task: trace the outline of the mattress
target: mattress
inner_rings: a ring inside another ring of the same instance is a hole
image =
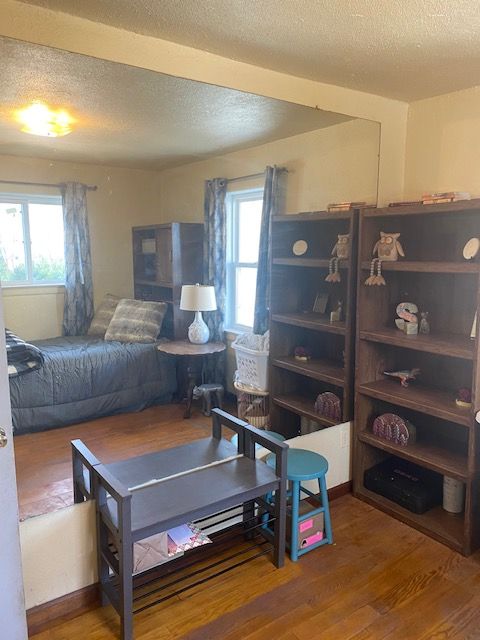
[[[174,359],[156,349],[157,344],[108,342],[98,338],[83,336],[79,337],[62,337],[34,342],[43,353],[44,363],[42,367],[23,376],[10,379],[10,390],[14,431],[18,434],[71,424],[116,413],[141,410],[150,405],[171,401],[172,394],[176,391],[176,376]]]

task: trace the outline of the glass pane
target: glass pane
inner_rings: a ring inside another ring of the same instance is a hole
[[[239,202],[238,217],[238,253],[239,251],[238,261],[242,263],[258,263],[258,258],[261,218],[263,199]]]
[[[0,280],[5,283],[22,282],[27,280],[25,253],[23,234],[23,226],[21,205],[17,204],[4,203],[0,203]]]
[[[242,325],[248,327],[253,327],[254,311],[256,288],[257,267],[241,267],[236,269],[236,297],[235,320],[235,324]]]
[[[29,204],[29,213],[32,267],[32,281],[37,282],[63,282],[65,278],[64,251],[63,215],[62,205],[50,204]]]

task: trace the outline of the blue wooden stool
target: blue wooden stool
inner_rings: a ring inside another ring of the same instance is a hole
[[[266,431],[267,434],[280,441],[285,441],[285,437],[282,435],[276,432],[270,431]],[[238,447],[238,435],[234,434],[230,441],[234,445]],[[261,444],[256,443],[255,446],[255,450],[258,451],[258,450],[263,448]]]
[[[328,461],[319,454],[306,450],[291,447],[288,451],[287,466],[287,478],[291,486],[287,496],[291,498],[291,523],[290,556],[292,561],[297,561],[298,557],[324,544],[331,544],[333,540],[326,482],[326,474],[328,470]],[[298,548],[298,535],[299,523],[321,513],[324,513],[324,537],[319,541],[301,549]],[[303,515],[299,515],[299,507],[302,492],[317,501],[320,506]],[[319,501],[317,495],[303,487],[301,482],[318,479],[321,501]],[[267,464],[274,469],[275,463],[275,457],[270,455],[266,459]],[[272,499],[269,495],[267,499]]]

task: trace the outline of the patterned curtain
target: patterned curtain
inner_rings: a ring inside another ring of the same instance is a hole
[[[64,228],[65,265],[65,297],[63,327],[64,336],[84,335],[87,331],[93,316],[93,291],[92,270],[86,196],[87,192],[86,185],[75,183],[66,183],[62,189]]]
[[[224,313],[226,302],[226,218],[225,201],[227,185],[227,180],[223,178],[216,178],[205,182],[204,216],[205,224],[204,247],[204,284],[214,285],[215,289],[217,308],[216,312],[206,312],[204,319],[209,328],[211,341],[224,341]],[[207,357],[205,365],[205,381],[225,384],[225,353]]]
[[[281,212],[283,208],[285,189],[285,178],[287,174],[285,168],[273,166],[267,166],[266,171],[261,224],[256,292],[253,329],[255,334],[262,334],[268,329],[269,323],[270,277],[271,239],[271,218]]]

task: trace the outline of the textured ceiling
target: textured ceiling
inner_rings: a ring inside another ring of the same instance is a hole
[[[190,0],[21,0],[28,3],[76,15],[131,31],[165,39],[264,67],[329,83],[408,101],[469,87],[480,84],[480,2],[475,0],[210,0],[202,2]]]
[[[349,120],[346,116],[170,76],[6,38],[0,38],[0,153],[156,169],[177,165],[287,137]],[[67,107],[78,121],[72,134],[62,138],[43,138],[22,133],[12,116],[13,111],[35,100],[43,100],[53,107]]]

